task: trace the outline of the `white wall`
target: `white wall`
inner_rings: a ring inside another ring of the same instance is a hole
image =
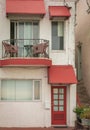
[[[8,19],[6,17],[6,0],[0,0],[0,59],[2,55],[2,40],[9,39],[10,39],[10,23]]]

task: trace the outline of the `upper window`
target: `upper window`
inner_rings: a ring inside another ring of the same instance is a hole
[[[52,50],[64,50],[64,22],[62,21],[57,22],[53,21],[52,24]]]
[[[13,44],[14,44],[18,46],[18,56],[22,57],[27,56],[28,48],[25,47],[25,45],[31,45],[35,44],[36,41],[31,39],[39,39],[39,21],[30,21],[32,22],[28,21],[27,22],[19,21],[11,21],[10,29],[11,31],[10,35],[12,40],[10,41],[12,45]],[[13,40],[13,39],[17,39],[18,40]]]
[[[39,80],[2,80],[1,93],[1,100],[4,101],[29,101],[36,100],[40,100],[41,96],[41,91],[40,93],[41,89],[41,81]]]

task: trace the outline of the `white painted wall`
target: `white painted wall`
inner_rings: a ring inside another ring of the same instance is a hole
[[[0,59],[2,55],[2,40],[9,39],[10,39],[10,23],[9,19],[6,18],[6,8],[5,10],[6,6],[6,0],[0,0]]]
[[[41,92],[42,90],[41,96],[41,100],[39,101],[22,102],[18,101],[14,102],[15,101],[1,101],[0,104],[0,127],[47,127],[51,126],[51,110],[50,108],[48,109],[45,108],[45,102],[48,101],[50,106],[51,106],[50,101],[51,103],[51,96],[50,85],[48,84],[47,73],[47,69],[45,68],[11,68],[2,68],[4,69],[0,69],[0,79],[40,79],[42,80],[41,87]]]

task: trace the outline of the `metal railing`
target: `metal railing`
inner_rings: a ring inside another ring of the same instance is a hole
[[[14,58],[12,57],[44,57],[49,58],[49,41],[44,39],[11,39],[7,40],[3,40],[2,43],[2,58],[6,58],[10,57]],[[15,48],[16,50],[16,51],[14,50]]]

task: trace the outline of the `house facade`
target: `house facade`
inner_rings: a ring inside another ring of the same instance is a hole
[[[77,74],[78,80],[82,80],[83,78],[84,85],[86,88],[88,94],[90,97],[90,78],[89,80],[90,74],[90,61],[88,57],[89,57],[90,53],[90,42],[89,44],[90,38],[90,33],[89,28],[90,24],[89,20],[90,22],[90,1],[88,0],[87,1],[79,0],[77,3],[77,8],[76,15],[77,13],[76,20],[75,34],[76,38],[76,62]]]
[[[75,11],[75,2],[73,1],[66,2],[61,0],[60,1],[56,0],[0,0],[0,45],[0,106],[0,127],[40,127],[63,126],[74,126],[75,116],[73,110],[76,105],[76,84],[77,82],[75,74],[76,71],[75,66],[75,42],[74,33]]]

